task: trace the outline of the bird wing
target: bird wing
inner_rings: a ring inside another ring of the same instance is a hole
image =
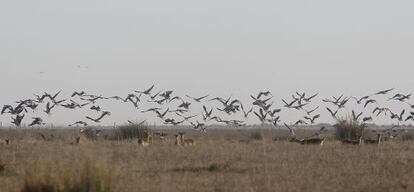
[[[290,133],[295,137],[296,137],[296,135],[293,129],[290,127],[285,123],[284,122],[285,127],[289,129]]]
[[[326,108],[331,114],[332,116],[336,115],[332,112],[332,110],[327,107]]]

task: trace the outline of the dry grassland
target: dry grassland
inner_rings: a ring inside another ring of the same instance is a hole
[[[34,131],[0,131],[0,137],[12,137],[12,143],[8,145],[0,145],[0,192],[8,192],[29,191],[39,185],[45,185],[43,192],[51,182],[55,188],[76,190],[76,186],[86,186],[91,191],[115,191],[119,192],[140,191],[186,191],[190,192],[199,191],[278,191],[283,192],[306,191],[324,191],[328,192],[343,191],[351,192],[356,191],[376,192],[387,191],[414,191],[414,142],[384,142],[379,146],[374,145],[354,146],[342,145],[339,141],[328,140],[323,147],[302,145],[284,140],[273,141],[269,136],[275,132],[263,131],[264,139],[249,139],[249,131],[213,131],[206,134],[192,133],[186,137],[196,139],[197,145],[190,147],[179,147],[174,145],[174,131],[170,131],[168,142],[155,139],[153,144],[148,147],[139,147],[136,140],[126,141],[99,140],[94,142],[83,142],[78,145],[71,144],[74,131],[54,131],[55,139],[48,141],[41,140]],[[281,135],[287,134],[282,131]]]

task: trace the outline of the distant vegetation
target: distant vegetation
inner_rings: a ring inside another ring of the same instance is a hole
[[[149,126],[145,124],[132,124],[128,125],[124,125],[117,127],[114,131],[114,139],[119,140],[123,140],[140,139],[144,138],[149,132]]]
[[[97,162],[84,162],[79,166],[62,166],[56,167],[52,166],[48,167],[41,167],[45,164],[36,165],[26,170],[26,174],[21,192],[108,192],[112,191],[112,176],[108,167],[102,165]],[[54,168],[58,168],[58,170],[50,170]]]
[[[366,127],[367,127],[365,123],[360,123],[359,121],[351,119],[338,119],[338,122],[334,125],[335,129],[335,135],[336,139],[341,140],[357,140],[362,136],[364,132]]]

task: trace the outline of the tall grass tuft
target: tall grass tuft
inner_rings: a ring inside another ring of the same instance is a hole
[[[263,136],[262,132],[256,131],[252,133],[251,133],[249,137],[250,140],[263,140]]]
[[[5,164],[4,164],[0,162],[0,176],[3,176],[5,172],[6,168]]]
[[[144,138],[150,133],[149,126],[144,124],[139,125],[137,124],[133,124],[131,125],[126,125],[120,126],[115,129],[114,136],[115,138],[113,139],[122,140],[140,139]]]
[[[341,140],[358,140],[364,133],[366,126],[367,128],[366,124],[362,123],[359,122],[359,121],[351,119],[338,119],[338,122],[334,125],[335,129],[336,127],[335,134],[336,139]]]
[[[69,168],[64,168],[60,167],[56,170],[37,168],[26,170],[26,176],[24,180],[24,185],[20,192],[109,192],[113,190],[112,181],[112,176],[107,166],[102,166],[102,164],[93,164],[92,161],[84,164],[78,169],[73,167]]]
[[[401,133],[401,140],[404,141],[413,141],[414,139],[414,133],[412,132],[404,131],[406,132]]]

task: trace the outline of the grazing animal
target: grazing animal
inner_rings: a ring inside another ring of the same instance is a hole
[[[313,144],[322,146],[323,145],[326,138],[327,137],[320,138],[316,138],[302,139],[298,139],[295,137],[290,139],[290,142],[294,142],[302,144]]]
[[[288,141],[293,142],[295,142],[301,144],[319,144],[321,146],[323,145],[326,138],[327,137],[319,138],[311,138],[301,139],[297,139],[296,135],[293,129],[285,123],[284,124],[286,128],[288,128],[292,136],[292,138]],[[325,130],[325,127],[322,127],[319,132],[321,132]],[[319,135],[318,133],[317,135]]]
[[[95,129],[87,127],[88,128],[84,128],[80,129],[80,134],[85,137],[87,138],[85,139],[92,140],[97,140],[100,135],[101,131],[102,130],[96,129]]]
[[[381,134],[377,134],[377,139],[364,139],[363,142],[365,144],[375,144],[380,145],[381,141],[381,136],[382,138]]]
[[[0,144],[5,144],[6,145],[10,144],[10,139],[8,138],[4,138],[6,139],[0,139]]]
[[[143,137],[138,139],[138,144],[141,146],[145,147],[150,145],[151,144],[153,139],[152,134],[151,134],[146,130],[145,129]]]
[[[362,136],[357,140],[345,139],[341,141],[343,145],[344,144],[359,145],[363,144],[363,141]]]
[[[181,132],[182,133],[178,133],[180,134],[180,138],[181,142],[180,140],[182,146],[191,146],[195,145],[195,141],[192,139],[185,139],[185,134]]]
[[[181,138],[179,134],[175,134],[175,139],[176,137],[175,141],[175,145],[179,146],[183,145],[181,143]]]
[[[79,144],[80,140],[80,139],[79,135],[78,137],[75,137],[76,144]]]
[[[79,136],[77,136],[73,139],[75,139],[75,142],[71,142],[70,145],[73,145],[81,143],[80,142],[81,137]]]

